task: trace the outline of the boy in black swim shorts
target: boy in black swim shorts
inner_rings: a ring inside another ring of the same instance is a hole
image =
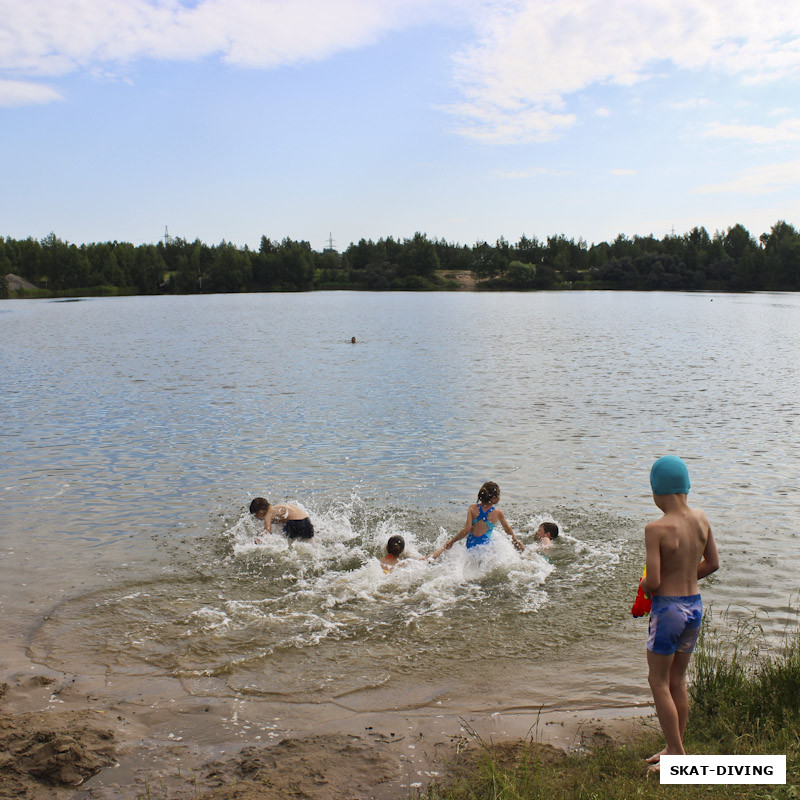
[[[283,523],[283,531],[290,540],[295,539],[310,540],[314,535],[314,528],[306,512],[297,506],[289,504],[270,504],[265,498],[255,497],[250,504],[250,513],[260,520],[264,520],[264,528],[267,533],[271,532],[272,523]]]

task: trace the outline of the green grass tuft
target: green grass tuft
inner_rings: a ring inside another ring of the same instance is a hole
[[[800,630],[787,631],[777,650],[770,648],[762,629],[756,618],[740,620],[722,630],[711,629],[711,616],[707,615],[690,674],[690,715],[686,733],[697,743],[715,743],[724,749],[719,752],[775,752],[797,741],[800,730]]]

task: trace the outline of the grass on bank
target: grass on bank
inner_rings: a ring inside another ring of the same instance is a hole
[[[433,785],[418,800],[624,800],[628,798],[668,797],[673,800],[758,798],[762,800],[800,800],[800,628],[788,633],[777,650],[769,647],[760,626],[752,619],[718,630],[705,623],[690,673],[690,714],[686,735],[687,752],[699,754],[787,755],[787,785],[660,785],[657,774],[648,778],[645,758],[663,747],[662,736],[643,728],[642,735],[626,743],[617,742],[601,746],[586,754],[562,754],[549,747],[531,742],[515,747],[513,755],[491,746],[482,746],[476,759],[447,785]]]

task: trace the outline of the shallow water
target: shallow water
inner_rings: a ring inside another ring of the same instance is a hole
[[[349,708],[438,704],[454,694],[534,706],[544,698],[586,706],[638,703],[648,696],[641,663],[645,625],[628,615],[643,557],[642,526],[656,515],[646,481],[653,458],[671,451],[685,457],[693,479],[692,503],[706,508],[720,545],[723,568],[702,587],[707,605],[758,614],[770,634],[780,636],[797,593],[800,461],[796,398],[800,395],[800,298],[796,295],[709,295],[652,293],[422,294],[315,293],[309,294],[94,299],[75,303],[4,301],[0,306],[3,394],[0,526],[4,552],[2,605],[7,633],[39,662],[68,671],[76,667],[116,680],[170,676],[198,695],[269,698],[294,703],[335,702]],[[490,547],[478,555],[458,545],[433,565],[417,560],[458,530],[483,480],[501,484],[503,510],[529,550],[518,556],[499,528]],[[260,544],[246,506],[256,493],[306,507],[319,531],[313,544],[289,543],[277,533]],[[385,576],[377,561],[393,533],[405,536],[410,563]],[[541,519],[557,520],[564,535],[545,555],[532,542]]]

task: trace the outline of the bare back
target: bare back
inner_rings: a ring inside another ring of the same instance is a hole
[[[272,517],[275,522],[281,522],[304,519],[309,515],[300,508],[291,504],[286,503],[271,506]]]
[[[264,520],[264,529],[269,532],[273,524],[284,524],[291,521],[304,519],[309,515],[300,508],[291,504],[275,504],[271,505],[265,515],[259,518]]]
[[[718,557],[710,525],[703,511],[689,508],[684,495],[661,496],[684,499],[664,502],[664,517],[647,525],[645,531],[645,538],[647,554],[647,573],[646,584],[654,594],[665,596],[688,596],[698,594],[698,578],[713,571],[716,567],[707,570],[701,569],[701,562],[707,559],[709,567],[718,563]]]

